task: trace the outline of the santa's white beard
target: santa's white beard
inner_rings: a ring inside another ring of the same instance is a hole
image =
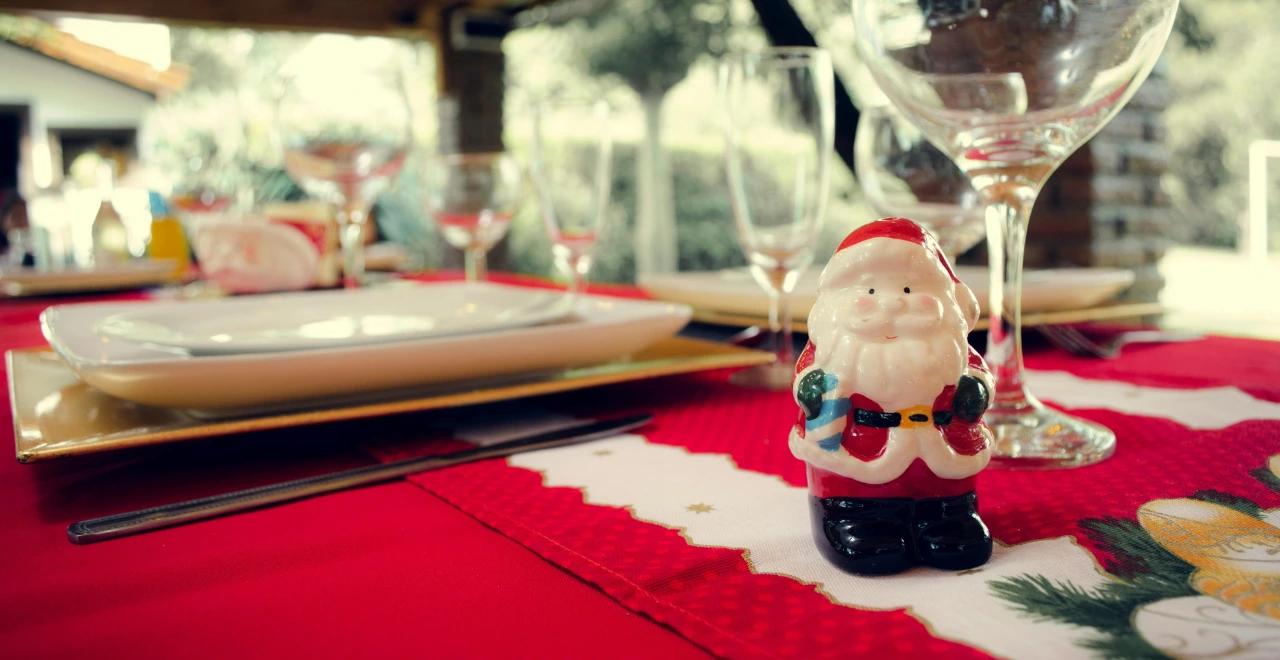
[[[930,405],[943,388],[957,382],[967,363],[968,349],[962,325],[959,330],[960,342],[955,339],[957,331],[944,322],[937,331],[925,338],[901,337],[889,342],[867,342],[850,333],[840,333],[835,337],[828,337],[826,346],[815,338],[817,352],[815,365],[839,378],[838,388],[842,396],[858,393],[868,397],[890,411],[918,405]]]

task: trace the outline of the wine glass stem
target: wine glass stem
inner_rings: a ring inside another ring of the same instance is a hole
[[[471,282],[484,281],[487,277],[487,271],[486,252],[484,248],[479,246],[472,246],[467,248],[464,254],[464,258],[465,276],[467,281]]]
[[[363,206],[356,204],[348,204],[339,210],[338,218],[340,230],[339,237],[343,261],[343,287],[348,288],[359,288],[364,276],[364,228],[367,212]]]
[[[997,384],[990,412],[999,415],[1017,415],[1035,406],[1036,402],[1027,391],[1024,383],[1021,331],[1021,295],[1026,233],[1030,214],[1039,189],[1031,186],[994,186],[983,191],[987,204],[985,215],[990,265],[990,303],[988,344],[985,356]]]
[[[792,322],[790,310],[790,296],[784,284],[788,274],[784,271],[774,271],[771,275],[770,300],[769,323],[774,343],[775,356],[777,364],[790,364],[794,362],[794,345],[792,333]]]
[[[571,257],[568,262],[568,268],[570,279],[568,287],[568,292],[572,295],[578,295],[585,292],[585,269],[581,261],[582,257]]]

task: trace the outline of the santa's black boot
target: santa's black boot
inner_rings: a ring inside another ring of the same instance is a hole
[[[909,538],[910,534],[911,500],[900,499],[845,498],[841,497],[823,498],[810,496],[811,517],[815,539],[820,550],[827,559],[843,570],[858,574],[885,574],[901,572],[913,565]]]
[[[970,492],[960,496],[920,500],[915,504],[914,541],[917,556],[921,563],[941,569],[952,570],[962,570],[982,565],[990,558],[992,551],[992,541],[988,528],[978,515],[976,492]]]

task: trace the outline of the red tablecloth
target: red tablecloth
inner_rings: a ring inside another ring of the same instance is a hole
[[[1120,445],[1115,458],[1092,468],[1054,472],[987,471],[980,487],[984,515],[1001,545],[988,567],[961,575],[918,571],[879,580],[835,575],[817,557],[807,536],[801,466],[785,450],[785,431],[795,414],[786,396],[732,388],[718,372],[537,399],[512,408],[476,410],[455,436],[480,440],[501,417],[565,418],[650,409],[657,421],[640,435],[419,475],[406,481],[87,547],[68,545],[62,531],[74,519],[310,473],[417,449],[414,417],[266,434],[34,465],[0,464],[3,543],[0,583],[0,647],[28,655],[158,653],[218,656],[247,653],[339,656],[396,653],[542,656],[620,655],[843,656],[869,654],[1045,656],[1134,655],[1217,639],[1226,616],[1242,649],[1274,648],[1280,629],[1280,475],[1280,344],[1213,337],[1190,344],[1128,348],[1118,361],[1085,360],[1046,350],[1029,355],[1033,384],[1045,399],[1116,429]],[[0,348],[39,343],[34,303],[4,303],[0,310]],[[1177,636],[1209,631],[1189,643]]]

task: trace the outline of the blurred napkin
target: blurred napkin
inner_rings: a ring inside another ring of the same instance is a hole
[[[205,223],[197,231],[193,244],[200,268],[205,278],[231,293],[249,293],[306,289],[314,284],[320,257],[318,249],[298,230],[288,225],[250,218],[242,220],[218,220]]]

